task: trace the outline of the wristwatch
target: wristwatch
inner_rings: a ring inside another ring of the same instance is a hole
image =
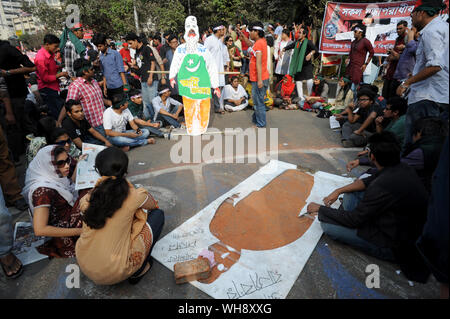
[[[408,85],[405,85],[405,82],[407,81],[402,81],[400,85],[400,87],[407,89],[408,87]]]

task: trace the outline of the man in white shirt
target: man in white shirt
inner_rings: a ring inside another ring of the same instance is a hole
[[[134,117],[128,108],[128,103],[126,97],[122,94],[118,94],[113,97],[113,104],[110,108],[106,109],[103,115],[103,125],[107,136],[110,142],[114,145],[120,147],[125,151],[128,151],[132,147],[155,143],[155,138],[148,138],[150,132],[146,129],[140,129],[134,120]],[[132,130],[127,130],[126,127],[127,123],[131,126]]]
[[[183,109],[183,104],[170,97],[171,92],[168,86],[162,85],[160,89],[159,96],[155,97],[152,101],[153,106],[155,112],[154,121],[161,121],[163,126],[171,125],[175,128],[181,127],[181,124],[178,122],[180,113]]]
[[[439,117],[448,122],[449,96],[449,24],[439,18],[439,11],[446,7],[441,0],[425,0],[418,1],[411,15],[413,25],[420,34],[419,42],[416,52],[416,63],[413,70],[412,77],[401,83],[397,91],[397,95],[402,95],[409,87],[408,102],[408,107],[405,122],[405,136],[403,148],[405,149],[408,145],[412,143],[412,130],[414,122],[421,118],[428,117]]]
[[[205,41],[204,45],[210,52],[216,64],[219,73],[227,71],[227,59],[229,63],[229,56],[228,51],[225,45],[221,40],[223,36],[226,28],[222,25],[218,24],[213,27],[213,34],[208,37]],[[223,114],[224,112],[223,107],[220,102],[220,99],[215,95],[213,95],[214,112]],[[219,74],[219,88],[221,92],[226,83],[224,74]]]

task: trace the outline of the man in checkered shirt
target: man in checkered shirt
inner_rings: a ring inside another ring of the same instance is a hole
[[[68,89],[68,93],[66,101],[71,100],[79,100],[81,103],[85,117],[91,126],[101,134],[106,137],[103,125],[103,114],[105,109],[105,105],[109,107],[112,105],[110,100],[104,99],[102,91],[98,83],[94,78],[94,69],[91,62],[85,59],[81,58],[74,61],[73,65],[75,73],[77,77],[71,84]]]
[[[65,67],[70,76],[73,82],[75,80],[76,76],[74,68],[74,60],[81,58],[85,58],[85,56],[80,56],[76,51],[74,44],[68,38],[64,48],[64,59]],[[84,30],[82,25],[78,22],[71,30],[73,33],[86,47],[87,45],[86,41],[83,41],[84,35]]]

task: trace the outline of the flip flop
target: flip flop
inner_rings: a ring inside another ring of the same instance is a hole
[[[10,275],[7,274],[6,266],[5,264],[0,262],[3,271],[6,277],[10,279],[14,279],[20,276],[23,272],[23,265],[22,262],[18,270],[14,273]],[[20,263],[20,260],[15,256],[14,255],[15,259],[13,262],[13,265],[18,259]],[[11,264],[10,266],[7,267],[11,267]]]

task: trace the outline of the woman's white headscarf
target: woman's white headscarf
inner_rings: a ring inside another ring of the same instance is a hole
[[[57,169],[56,160],[54,153],[56,145],[51,145],[42,148],[31,162],[26,172],[25,185],[22,192],[23,197],[27,200],[31,211],[34,212],[32,197],[35,190],[40,187],[50,188],[56,190],[72,207],[78,196],[73,184],[68,177],[62,177],[62,176]]]

